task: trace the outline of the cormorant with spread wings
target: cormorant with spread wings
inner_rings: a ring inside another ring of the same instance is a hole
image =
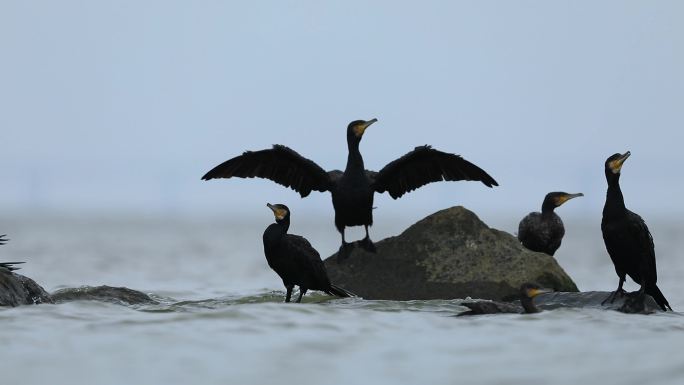
[[[442,152],[425,145],[417,147],[412,151],[388,164],[378,172],[369,171],[365,169],[359,145],[365,130],[378,120],[373,119],[368,121],[358,120],[351,122],[347,129],[348,159],[344,172],[337,170],[327,172],[314,162],[303,157],[293,150],[283,145],[274,145],[273,148],[259,151],[248,151],[217,166],[203,176],[203,180],[237,177],[248,178],[258,177],[268,179],[297,191],[303,197],[308,196],[312,191],[331,192],[335,215],[335,224],[342,237],[342,243],[338,257],[342,259],[348,256],[350,249],[345,239],[344,227],[365,225],[366,236],[361,242],[361,246],[368,251],[375,252],[375,247],[368,235],[368,228],[373,222],[372,214],[374,193],[388,192],[392,198],[397,199],[405,194],[431,182],[468,180],[481,182],[489,187],[498,185],[496,181],[482,169],[458,155]]]

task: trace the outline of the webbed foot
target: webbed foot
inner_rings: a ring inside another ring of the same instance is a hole
[[[377,253],[377,249],[373,242],[371,241],[369,237],[365,237],[364,239],[359,242],[359,245],[365,250],[372,253]]]
[[[338,251],[337,258],[338,263],[343,261],[344,260],[348,259],[354,247],[354,245],[350,243],[344,242],[343,242],[340,247]]]
[[[618,294],[621,298],[622,296],[626,295],[626,291],[623,289],[618,289],[610,294],[601,304],[601,305],[605,305],[606,302],[612,304],[618,296]]]

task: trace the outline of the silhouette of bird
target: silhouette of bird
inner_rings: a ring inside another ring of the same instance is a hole
[[[653,238],[645,222],[640,216],[626,208],[623,195],[619,183],[622,166],[631,154],[628,150],[625,154],[616,153],[608,158],[605,162],[605,174],[608,185],[606,200],[603,211],[601,227],[605,245],[619,279],[618,288],[604,302],[608,301],[613,302],[617,295],[621,295],[625,293],[623,286],[627,274],[637,283],[641,285],[638,293],[642,300],[645,293],[651,295],[663,311],[672,310],[667,300],[656,284],[657,280],[656,263]]]
[[[285,302],[290,302],[293,289],[295,285],[299,287],[299,295],[296,302],[300,302],[308,290],[315,290],[322,291],[330,295],[341,297],[349,297],[353,294],[337,286],[330,283],[325,266],[322,261],[319,254],[304,237],[287,233],[290,223],[290,211],[287,206],[280,204],[273,205],[266,204],[274,212],[275,222],[267,227],[263,235],[264,252],[269,266],[280,276],[287,291]]]
[[[533,212],[524,217],[519,224],[518,233],[518,238],[523,245],[528,249],[539,252],[543,252],[549,255],[553,256],[561,244],[562,239],[565,233],[564,225],[561,219],[553,210],[571,199],[583,196],[582,193],[574,194],[570,194],[563,192],[551,192],[546,195],[542,205],[542,212]]]
[[[470,308],[470,310],[458,314],[458,316],[505,313],[537,313],[542,311],[534,304],[533,300],[537,295],[550,292],[551,290],[541,288],[539,285],[532,283],[525,283],[521,285],[519,292],[520,300],[520,305],[510,303],[491,301],[485,301],[465,302],[460,305]]]
[[[312,191],[331,192],[335,215],[335,225],[341,236],[342,242],[338,256],[342,260],[349,255],[350,248],[345,239],[345,227],[364,225],[366,236],[360,243],[361,247],[372,252],[377,251],[368,234],[368,227],[373,224],[372,210],[374,193],[388,192],[392,198],[397,199],[405,194],[431,182],[468,180],[481,182],[489,187],[498,185],[496,181],[482,169],[457,155],[439,151],[427,145],[417,147],[412,151],[388,164],[378,172],[366,171],[359,146],[366,129],[378,120],[372,119],[368,121],[357,120],[350,123],[347,128],[348,159],[344,172],[337,170],[327,172],[314,162],[303,157],[293,150],[282,145],[274,145],[273,148],[259,151],[248,151],[217,166],[203,176],[203,180],[234,177],[251,178],[255,177],[268,179],[297,191],[304,198]]]

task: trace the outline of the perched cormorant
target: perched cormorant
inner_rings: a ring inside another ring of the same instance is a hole
[[[544,289],[537,285],[532,283],[525,283],[521,285],[519,293],[520,297],[520,303],[522,306],[512,303],[489,301],[465,302],[460,305],[470,308],[470,310],[458,314],[459,316],[502,313],[537,313],[541,311],[534,305],[533,298],[540,294],[549,292],[552,290]]]
[[[325,267],[318,253],[304,237],[287,233],[290,223],[290,211],[287,206],[280,204],[273,205],[267,204],[274,214],[276,223],[269,225],[263,234],[264,252],[269,266],[280,276],[287,291],[285,302],[290,302],[293,289],[295,285],[299,286],[299,296],[296,302],[300,302],[307,290],[319,290],[331,295],[342,297],[349,297],[353,294],[335,285],[331,284]]]
[[[653,238],[643,219],[639,216],[626,208],[619,183],[621,169],[626,159],[632,154],[628,151],[624,154],[614,154],[605,161],[605,174],[608,185],[606,200],[603,211],[601,227],[606,248],[610,256],[619,279],[618,289],[605,300],[612,302],[616,296],[624,294],[623,285],[628,274],[640,286],[639,295],[643,298],[644,293],[651,295],[663,311],[672,310],[668,302],[656,284],[657,280],[656,263]]]
[[[563,223],[561,219],[554,211],[555,208],[560,206],[567,201],[574,198],[583,196],[583,193],[572,194],[561,192],[551,192],[546,195],[542,205],[542,212],[533,212],[524,217],[519,224],[518,233],[518,239],[526,248],[533,251],[542,252],[552,256],[560,246],[565,232]]]
[[[358,120],[351,122],[347,128],[348,161],[344,172],[337,170],[327,172],[314,162],[301,156],[290,148],[275,144],[273,148],[254,152],[248,151],[217,166],[203,176],[203,180],[237,177],[248,178],[256,177],[268,179],[297,191],[302,197],[308,196],[311,191],[331,192],[335,215],[335,224],[342,238],[339,256],[343,258],[348,256],[349,248],[345,238],[345,227],[364,225],[366,234],[360,245],[368,251],[375,252],[375,247],[368,234],[368,228],[373,222],[372,211],[374,193],[389,192],[390,196],[395,199],[428,183],[440,181],[457,181],[461,180],[480,181],[490,188],[499,184],[483,170],[459,156],[436,150],[427,145],[417,147],[412,151],[388,164],[378,172],[365,170],[362,156],[359,150],[359,144],[366,129],[378,119],[373,119],[368,121]]]
[[[12,271],[19,270],[20,268],[13,265],[22,264],[26,262],[0,262],[0,270],[2,270],[6,272],[10,272]],[[0,235],[0,245],[4,245],[10,239],[5,239],[6,235]]]

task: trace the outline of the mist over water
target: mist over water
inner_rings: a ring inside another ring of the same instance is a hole
[[[82,384],[119,384],[133,379],[139,383],[260,384],[274,382],[313,384],[375,383],[386,384],[426,382],[444,384],[460,381],[477,384],[534,382],[554,384],[574,384],[599,378],[603,384],[647,383],[678,384],[684,374],[684,361],[678,351],[684,340],[684,319],[679,312],[645,316],[590,309],[561,309],[533,315],[501,315],[459,319],[451,316],[465,309],[455,300],[415,301],[366,301],[359,299],[336,299],[315,293],[306,296],[304,304],[283,304],[284,292],[279,279],[266,265],[260,235],[273,218],[266,208],[260,224],[256,218],[204,219],[119,217],[41,218],[10,218],[13,240],[2,248],[2,259],[29,261],[20,272],[34,278],[48,290],[83,285],[125,286],[152,294],[161,304],[128,306],[91,302],[30,306],[0,310],[2,357],[0,368],[9,382],[41,385],[48,378],[57,383]],[[566,237],[556,257],[582,290],[613,290],[618,282],[595,222],[568,220],[566,224]],[[656,241],[660,286],[675,310],[684,309],[682,266],[679,259],[681,224],[660,219],[648,222]],[[306,235],[324,257],[334,252],[340,244],[331,222],[296,221],[291,232]],[[372,228],[375,240],[396,234],[412,223],[399,216],[389,221],[392,225]],[[498,223],[518,223],[515,218],[499,218]]]

